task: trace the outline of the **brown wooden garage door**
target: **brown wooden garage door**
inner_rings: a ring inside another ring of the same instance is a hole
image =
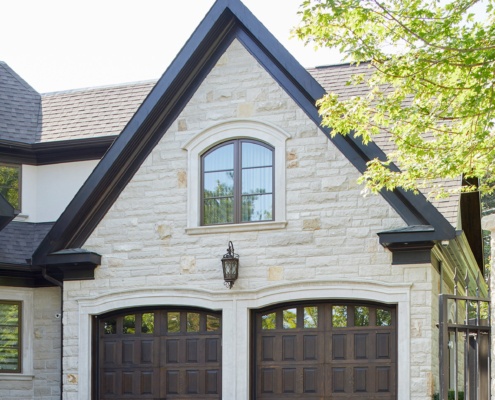
[[[202,310],[166,309],[152,309],[150,310],[130,310],[98,318],[96,323],[97,335],[97,361],[95,379],[95,397],[100,400],[175,399],[221,399],[221,314]]]
[[[340,302],[319,304],[313,303],[290,305],[255,312],[255,348],[254,399],[259,400],[306,399],[377,399],[390,400],[396,398],[397,348],[396,308],[385,305]]]

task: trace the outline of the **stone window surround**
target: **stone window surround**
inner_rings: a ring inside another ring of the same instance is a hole
[[[188,152],[188,176],[187,186],[188,208],[186,233],[193,234],[254,231],[285,228],[286,224],[286,178],[285,171],[286,149],[285,143],[291,136],[280,128],[274,125],[254,120],[236,119],[212,126],[200,132],[185,144],[182,148]],[[224,141],[240,138],[258,140],[269,144],[274,148],[275,158],[274,166],[276,179],[274,183],[275,199],[274,203],[275,221],[257,222],[208,226],[200,226],[200,199],[201,155],[207,150]]]
[[[231,357],[225,357],[222,361],[222,392],[224,397],[245,400],[249,400],[250,384],[250,330],[251,310],[288,302],[315,300],[329,300],[333,299],[369,301],[397,305],[398,341],[397,339],[398,363],[397,377],[398,385],[398,400],[409,400],[411,387],[410,366],[411,359],[410,338],[411,324],[410,320],[411,284],[395,284],[357,280],[323,281],[305,281],[293,282],[262,289],[238,292],[234,298],[230,293],[202,289],[182,288],[165,290],[158,288],[148,288],[140,290],[122,292],[78,301],[79,308],[72,311],[79,317],[78,360],[78,393],[91,393],[91,337],[93,316],[124,308],[152,306],[158,304],[177,306],[201,307],[222,312],[222,334],[223,348],[231,348]]]
[[[31,380],[34,378],[33,373],[33,335],[34,327],[33,318],[34,296],[33,289],[23,288],[2,288],[1,300],[20,301],[22,302],[22,321],[21,344],[22,348],[21,373],[0,373],[0,381],[19,380]]]

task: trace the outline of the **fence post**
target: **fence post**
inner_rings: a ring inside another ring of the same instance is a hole
[[[495,214],[491,214],[483,217],[482,220],[482,226],[484,230],[490,231],[491,235],[491,265],[495,264]],[[490,356],[491,364],[491,370],[490,383],[492,400],[495,400],[495,347],[494,334],[491,337],[491,352]],[[491,269],[490,274],[490,283],[489,281],[490,298],[493,299],[493,294],[495,290],[495,279],[491,279],[492,271]],[[490,320],[492,331],[493,332],[494,327],[495,315],[494,311],[495,307],[490,307]]]

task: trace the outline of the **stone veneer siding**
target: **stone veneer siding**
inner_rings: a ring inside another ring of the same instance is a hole
[[[295,103],[236,40],[221,58],[176,121],[149,156],[83,247],[103,255],[102,264],[95,270],[95,281],[66,282],[64,290],[64,400],[82,399],[78,379],[89,380],[88,376],[78,377],[78,359],[81,355],[80,342],[80,304],[90,301],[102,301],[117,292],[167,293],[178,288],[211,291],[211,298],[218,293],[236,298],[239,294],[255,292],[259,294],[278,285],[305,282],[309,285],[340,281],[380,283],[388,287],[410,287],[410,388],[398,387],[401,398],[428,399],[433,390],[432,368],[437,359],[432,338],[437,316],[432,313],[435,307],[438,276],[431,264],[391,266],[391,255],[378,244],[377,232],[406,225],[381,196],[362,197],[361,188],[356,183],[359,173],[306,116]],[[182,147],[197,134],[213,125],[236,118],[256,120],[275,125],[288,133],[290,138],[286,143],[287,227],[278,230],[189,235],[185,232],[188,207],[196,207],[187,202],[187,153]],[[224,289],[220,265],[228,240],[232,240],[241,258],[240,277],[231,291]],[[238,364],[248,359],[248,354],[239,355]],[[399,340],[403,328],[398,326]],[[232,397],[224,391],[224,398]]]
[[[32,364],[33,369],[32,375],[23,373],[19,374],[0,374],[0,399],[5,400],[39,400],[60,400],[61,359],[61,319],[56,317],[61,311],[61,292],[59,287],[54,288],[21,289],[15,288],[14,291],[32,291],[33,297],[32,310],[28,310],[24,304],[24,315],[32,319],[34,329],[30,334],[33,345]],[[0,298],[2,298],[2,292],[4,288],[0,288]],[[23,343],[29,338],[23,337]],[[7,289],[12,292],[12,287]],[[22,323],[26,323],[25,317]]]

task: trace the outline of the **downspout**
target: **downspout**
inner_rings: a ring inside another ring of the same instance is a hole
[[[60,314],[61,312],[60,321],[60,327],[61,331],[60,344],[61,353],[60,360],[60,399],[62,400],[63,396],[63,339],[64,335],[63,328],[63,282],[60,281],[49,275],[46,270],[46,266],[41,266],[42,277],[49,282],[59,287],[60,287]]]
[[[438,262],[438,263],[440,275],[440,287],[439,294],[445,293],[444,292],[444,272],[443,263],[440,259]]]
[[[46,266],[42,266],[41,268],[42,268],[41,270],[43,278],[57,286],[63,288],[63,282],[59,281],[51,276],[48,275],[46,271]]]

